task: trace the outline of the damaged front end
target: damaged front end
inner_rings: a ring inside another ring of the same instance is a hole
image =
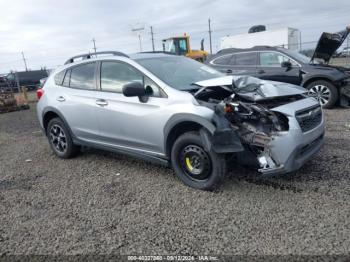
[[[198,83],[202,88],[195,95],[200,104],[212,108],[215,113],[212,120],[217,129],[211,139],[211,143],[215,151],[219,153],[230,153],[240,164],[256,168],[260,172],[267,175],[292,172],[299,168],[314,154],[319,150],[323,142],[323,135],[324,131],[322,110],[318,103],[304,94],[305,90],[298,87],[291,89],[287,84],[283,84],[271,82],[249,77],[231,77],[234,86],[229,89],[230,85],[222,85],[226,81],[220,80],[220,87],[214,85],[215,81]],[[312,145],[308,149],[306,145]]]

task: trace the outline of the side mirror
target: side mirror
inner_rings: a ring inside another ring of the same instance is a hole
[[[146,94],[146,91],[143,85],[139,82],[131,82],[129,83],[124,85],[122,89],[124,96],[128,97],[132,97],[137,96],[141,102],[147,102],[148,98]]]
[[[284,61],[281,63],[281,67],[283,68],[287,68],[288,69],[292,67],[292,65],[290,61]]]

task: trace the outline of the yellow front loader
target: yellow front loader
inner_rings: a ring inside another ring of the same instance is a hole
[[[184,36],[174,37],[162,40],[163,47],[163,51],[166,52],[172,53],[178,55],[183,55],[201,62],[204,62],[207,56],[208,56],[208,52],[204,51],[204,45],[203,47],[204,38],[201,42],[201,50],[192,50],[190,46],[190,37],[185,34]]]

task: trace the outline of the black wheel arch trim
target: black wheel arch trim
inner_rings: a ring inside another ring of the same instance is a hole
[[[196,115],[185,113],[179,113],[181,114],[176,114],[169,119],[164,128],[164,151],[168,157],[170,150],[169,146],[172,146],[168,144],[168,139],[171,132],[177,125],[186,122],[193,122],[201,126],[199,130],[200,136],[203,143],[205,147],[208,151],[212,149],[217,153],[230,153],[244,151],[244,148],[238,136],[234,130],[230,126],[230,124],[227,119],[223,116],[219,114],[214,114],[212,122],[202,117]]]
[[[330,82],[332,84],[336,87],[337,87],[336,82],[344,80],[342,79],[332,79],[331,77],[323,75],[312,75],[302,80],[301,86],[305,87],[305,88],[311,83],[317,81],[321,81],[321,80]]]
[[[77,139],[71,129],[67,121],[63,115],[56,108],[49,106],[44,109],[42,115],[42,119],[44,120],[46,114],[50,112],[52,112],[56,114],[64,123],[70,134],[73,140],[73,141],[77,140]],[[46,130],[44,129],[45,134],[46,134]],[[43,124],[44,126],[44,123]]]

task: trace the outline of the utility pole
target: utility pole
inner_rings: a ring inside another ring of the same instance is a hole
[[[96,42],[95,44],[96,40],[94,38],[92,39],[93,45],[95,47],[93,47],[95,55],[96,57],[96,52],[97,48],[96,47]]]
[[[209,17],[208,22],[209,29],[208,33],[209,31],[209,36],[210,50],[210,54],[212,54],[212,43],[211,32],[212,34],[211,25],[211,21]]]
[[[25,70],[28,71],[26,60],[24,54],[23,50],[21,53],[22,55],[23,61],[25,66]]]
[[[152,47],[152,50],[155,51],[154,42],[154,35],[153,28],[154,27],[150,26],[151,32]]]
[[[144,26],[140,26],[140,27],[133,28],[131,31],[135,33],[137,33],[139,41],[140,51],[141,53],[142,51],[142,45],[141,32],[145,31],[144,30]]]
[[[301,31],[299,31],[299,50],[300,48],[299,52],[302,51],[302,38]]]

